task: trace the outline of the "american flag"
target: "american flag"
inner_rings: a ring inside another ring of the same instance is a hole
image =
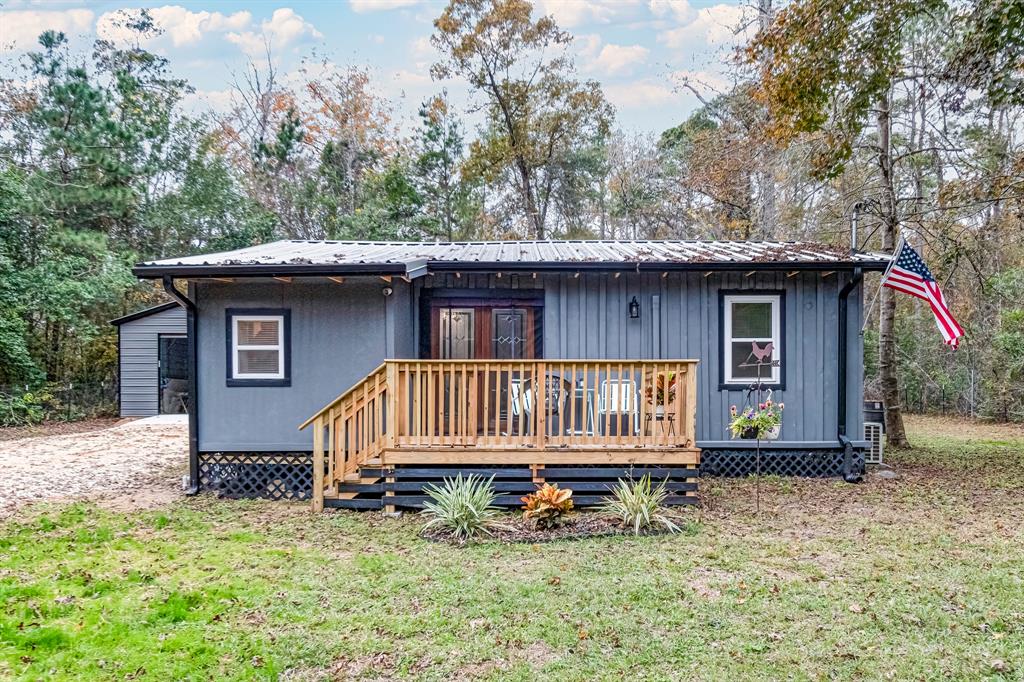
[[[918,253],[901,238],[895,257],[882,279],[883,285],[927,301],[931,307],[938,327],[946,344],[956,349],[964,332],[950,312],[940,289],[932,274]]]

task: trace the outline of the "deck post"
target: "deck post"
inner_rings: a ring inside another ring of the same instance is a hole
[[[323,432],[324,426],[322,417],[318,417],[314,422],[313,439],[313,456],[312,461],[313,471],[312,512],[322,512],[324,507],[324,459]]]
[[[534,372],[534,378],[536,387],[536,399],[533,406],[533,414],[536,418],[535,432],[536,443],[536,447],[541,450],[545,448],[547,433],[547,384],[546,363],[540,362],[535,365]]]
[[[686,432],[685,447],[693,447],[696,443],[696,432],[697,380],[695,363],[691,363],[686,369],[686,412],[683,416]]]
[[[400,398],[398,383],[398,369],[396,361],[388,360],[386,364],[386,374],[387,410],[384,422],[384,446],[387,451],[395,448],[396,442]]]
[[[400,396],[397,361],[386,361],[386,370],[387,412],[385,418],[384,451],[381,455],[381,463],[385,464],[385,452],[395,449],[397,438],[398,427],[401,422],[399,415],[400,404],[406,396],[405,394]],[[395,478],[389,475],[385,480],[385,495],[391,494],[389,490],[389,484],[394,483]],[[382,507],[385,514],[395,514],[395,505],[387,504]]]

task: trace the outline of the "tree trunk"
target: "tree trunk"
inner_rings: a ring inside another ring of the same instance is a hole
[[[775,150],[771,144],[762,142],[760,145],[761,151],[760,167],[756,174],[759,193],[759,209],[756,215],[758,232],[761,239],[770,239],[779,237],[779,231],[775,172],[777,157]],[[774,18],[773,0],[758,0],[758,24],[760,32],[765,32],[770,28]],[[766,52],[764,56],[764,62],[770,61],[770,54]]]
[[[894,328],[896,306],[895,291],[887,287],[882,287],[880,297],[879,334],[879,368],[883,400],[885,408],[885,421],[887,445],[897,447],[908,447],[900,404]],[[896,247],[898,231],[898,219],[891,153],[891,97],[888,92],[879,104],[877,118],[879,146],[878,164],[882,181],[881,217],[883,222],[882,247],[884,252],[893,253]]]

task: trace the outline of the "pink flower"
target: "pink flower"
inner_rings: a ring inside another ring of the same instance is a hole
[[[781,410],[785,409],[784,408],[784,403],[782,402],[781,401],[778,405],[778,409]]]
[[[733,406],[730,406],[730,415],[734,417],[735,417],[737,413],[737,409],[735,405],[731,405]]]
[[[770,398],[766,400],[764,404],[768,407],[770,408],[773,404],[773,402]]]
[[[765,403],[759,403],[759,409],[763,410],[765,409],[766,405]]]

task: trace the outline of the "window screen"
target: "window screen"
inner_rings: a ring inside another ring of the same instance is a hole
[[[285,360],[284,315],[234,315],[232,329],[233,333],[232,374],[233,379],[283,379],[285,375],[284,368]]]
[[[780,369],[775,363],[781,356],[781,297],[777,295],[730,295],[724,297],[724,337],[723,342],[724,378],[727,383],[750,383],[758,378],[767,383],[778,383],[780,379]]]

